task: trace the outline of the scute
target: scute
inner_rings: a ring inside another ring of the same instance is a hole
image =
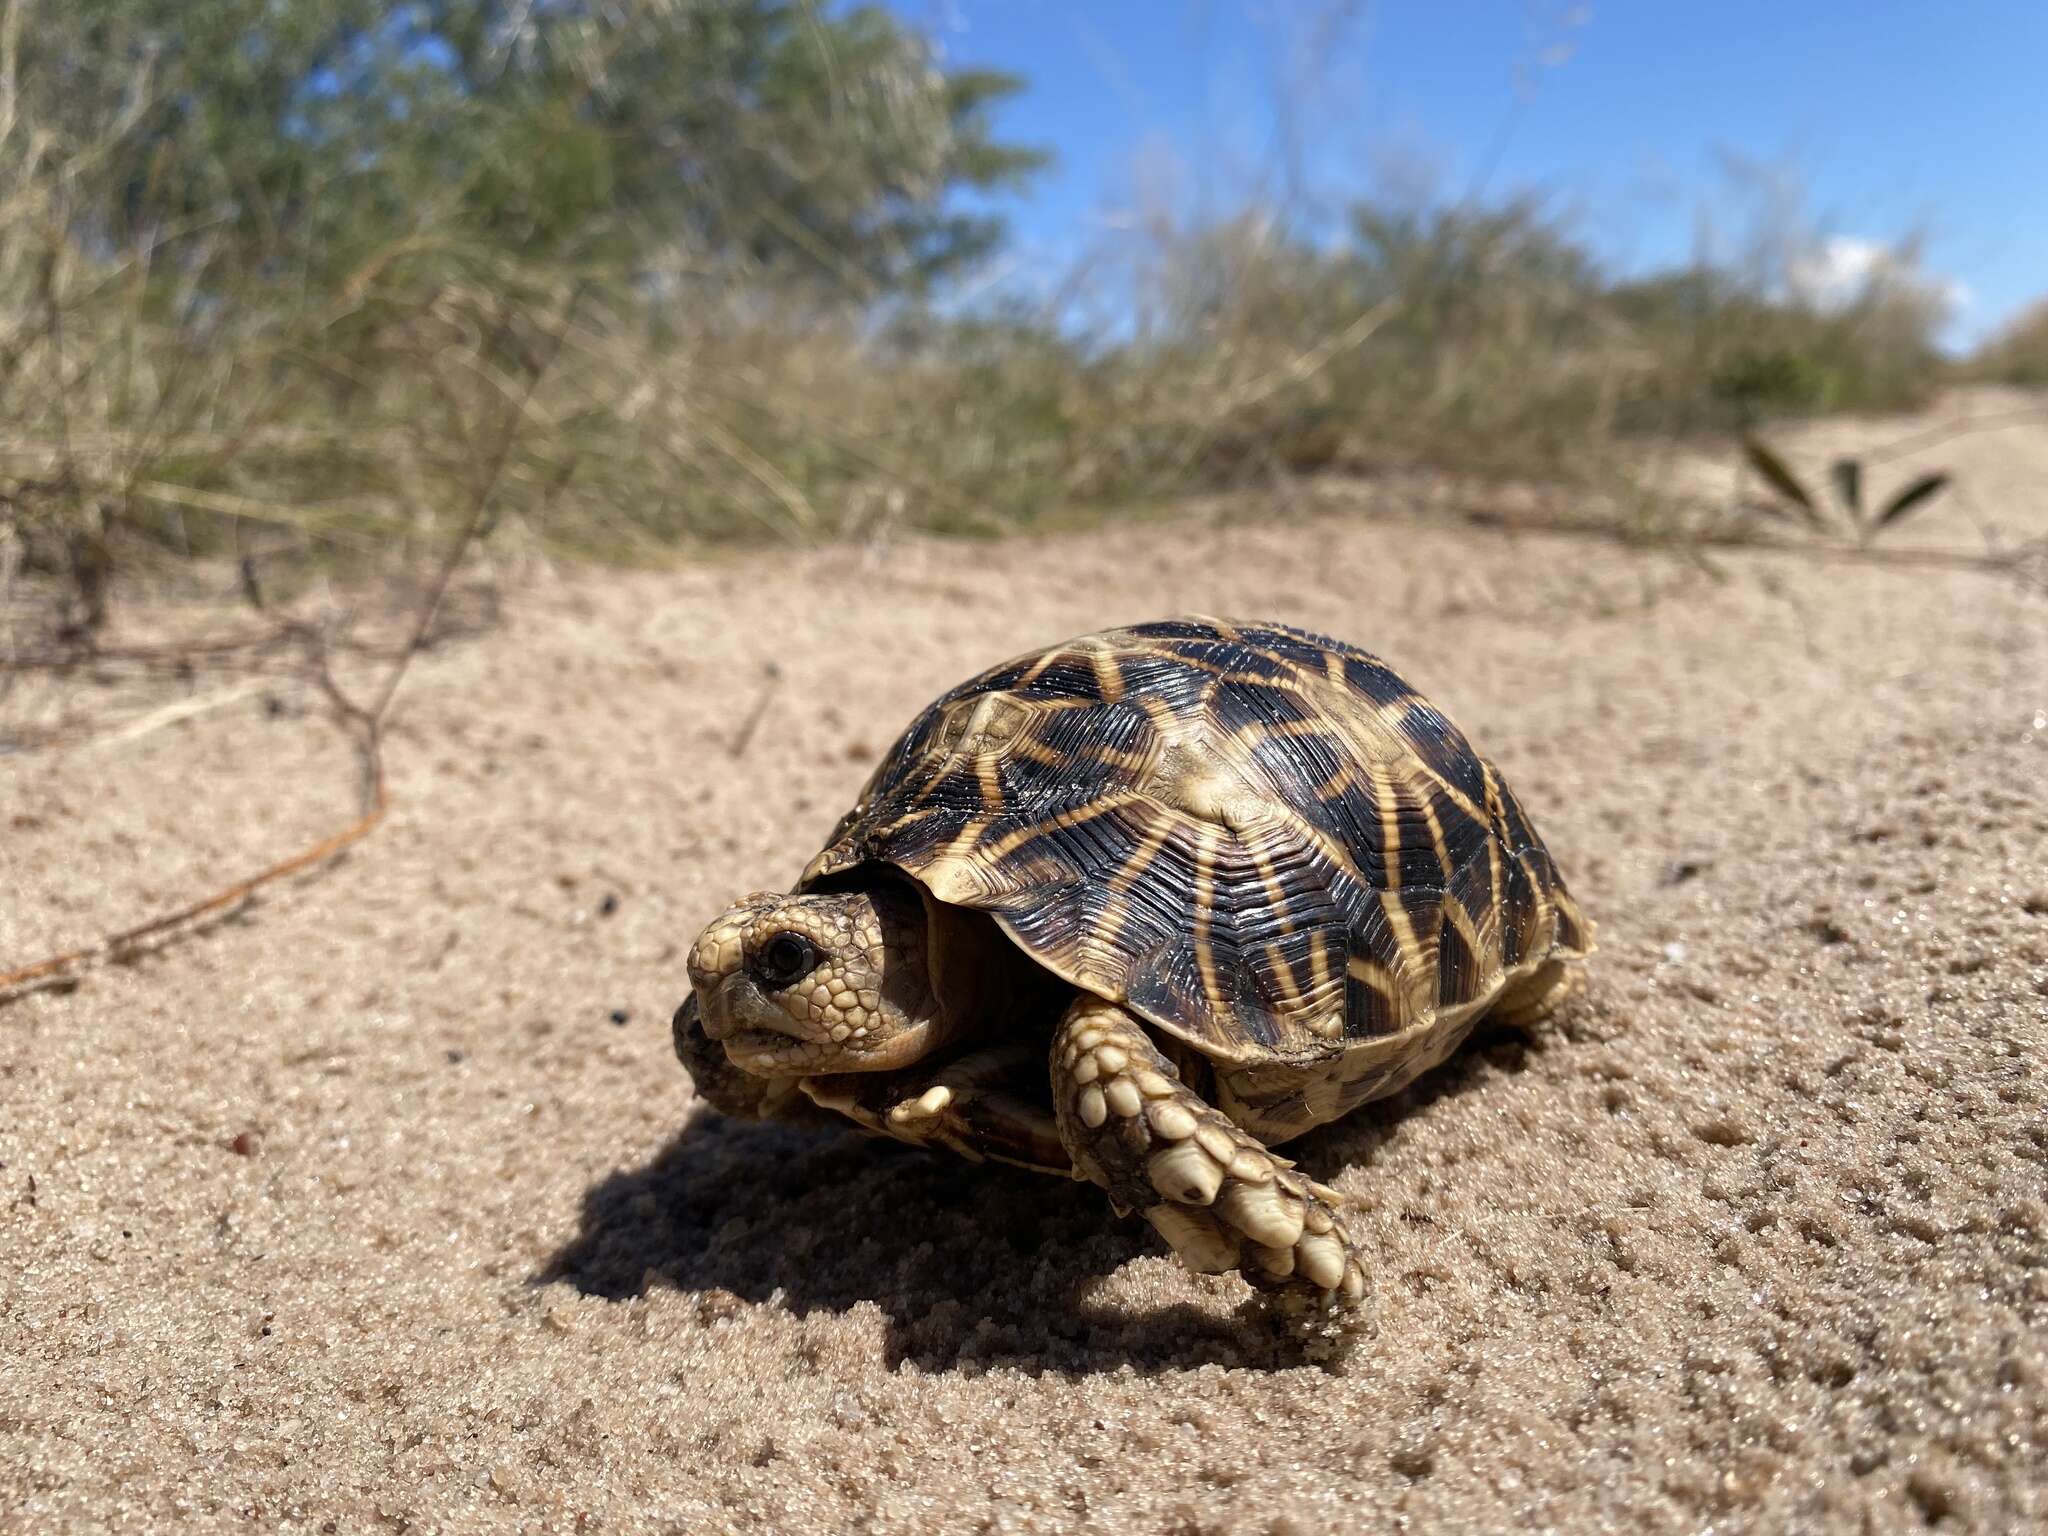
[[[1078,638],[996,666],[944,694],[911,722],[799,882],[799,889],[869,861],[900,867],[943,901],[989,911],[1032,957],[1071,983],[1123,1004],[1221,1062],[1310,1064],[1356,1050],[1378,1061],[1443,1020],[1470,1021],[1507,983],[1590,947],[1590,931],[1512,792],[1452,723],[1376,656],[1288,626],[1179,617]]]

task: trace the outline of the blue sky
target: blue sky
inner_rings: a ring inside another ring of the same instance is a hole
[[[1705,231],[1729,253],[1772,197],[1790,191],[1825,239],[1822,264],[1853,269],[1868,252],[1920,235],[1925,268],[1955,286],[1954,343],[1966,345],[2048,289],[2048,8],[2041,0],[1988,0],[1944,6],[1793,0],[1686,8],[1651,1],[1579,5],[1488,0],[1370,4],[1320,0],[896,0],[894,9],[935,36],[950,64],[1009,68],[1031,83],[998,117],[1005,136],[1050,147],[1058,161],[1029,197],[1002,202],[1017,238],[997,282],[1028,289],[1114,239],[1140,210],[1225,210],[1256,192],[1314,211],[1366,191],[1456,199],[1480,182],[1492,193],[1539,186],[1610,265],[1635,270],[1686,260]]]

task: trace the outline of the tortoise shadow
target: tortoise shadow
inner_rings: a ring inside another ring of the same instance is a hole
[[[1090,1292],[1133,1258],[1165,1251],[1144,1222],[1117,1218],[1097,1191],[1056,1177],[929,1154],[858,1134],[726,1118],[703,1107],[650,1162],[602,1177],[583,1192],[579,1229],[531,1279],[534,1285],[567,1284],[584,1294],[623,1302],[666,1287],[696,1296],[705,1323],[748,1304],[780,1306],[800,1316],[873,1304],[885,1318],[885,1363],[933,1371],[1002,1368],[1077,1376],[1132,1368],[1146,1373],[1213,1363],[1234,1366],[1301,1364],[1302,1356],[1241,1306],[1235,1315],[1191,1302],[1139,1309]],[[1300,1139],[1285,1150],[1320,1179],[1372,1162],[1411,1112],[1522,1069],[1549,1037],[1483,1034],[1410,1089]],[[1229,1296],[1241,1283],[1227,1276],[1188,1282]]]

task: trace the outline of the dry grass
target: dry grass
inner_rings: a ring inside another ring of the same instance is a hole
[[[1964,370],[1967,376],[1987,382],[2008,384],[2037,389],[2048,388],[2048,300],[2030,306],[1997,332],[1968,359]]]
[[[411,209],[402,232],[339,272],[274,256],[261,263],[202,218],[114,248],[81,229],[78,191],[125,153],[125,120],[80,143],[16,112],[11,43],[0,74],[0,583],[24,568],[57,577],[59,630],[92,629],[114,570],[185,556],[228,556],[253,602],[333,562],[414,561],[445,538],[487,473],[499,477],[487,534],[498,545],[628,561],[703,542],[867,537],[897,526],[980,536],[1103,514],[1179,493],[1318,470],[1449,464],[1471,473],[1618,486],[1646,438],[1728,431],[1786,414],[1913,405],[1937,378],[1927,291],[1895,281],[1828,309],[1787,297],[1777,275],[1703,267],[1650,282],[1616,283],[1532,202],[1414,211],[1360,208],[1346,240],[1313,246],[1257,211],[1199,228],[1154,219],[1127,261],[1122,300],[1136,323],[1114,341],[1070,334],[1052,314],[944,316],[910,305],[889,316],[677,252],[665,271],[529,261],[431,206]]]

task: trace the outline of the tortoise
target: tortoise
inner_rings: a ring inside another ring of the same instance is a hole
[[[1121,1216],[1139,1210],[1191,1270],[1242,1275],[1285,1300],[1341,1310],[1362,1300],[1370,1266],[1344,1198],[1269,1149],[1402,1087],[1447,1058],[1482,1016],[1518,1025],[1542,1018],[1575,989],[1592,931],[1510,788],[1450,720],[1373,654],[1287,625],[1184,616],[1086,635],[992,667],[933,701],[903,732],[791,891],[746,894],[704,929],[687,959],[693,990],[674,1017],[675,1046],[701,1097],[728,1115],[854,1123],[873,1134],[1097,1183]]]

